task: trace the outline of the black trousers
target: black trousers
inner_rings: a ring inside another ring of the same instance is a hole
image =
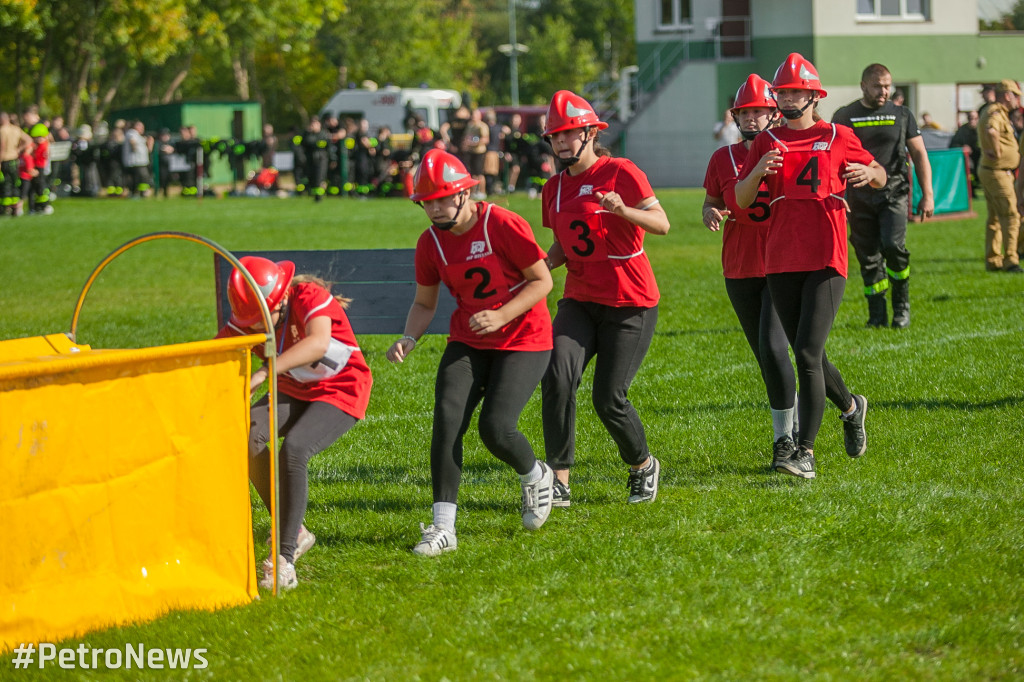
[[[0,165],[0,172],[3,176],[2,185],[0,185],[0,208],[5,212],[13,213],[13,208],[20,198],[18,160],[5,161]]]
[[[799,444],[812,450],[822,421],[826,395],[841,411],[846,411],[852,403],[852,396],[839,372],[828,360],[824,348],[844,292],[846,279],[834,269],[827,268],[817,271],[771,274],[767,276],[771,296],[784,330],[795,354],[799,384],[798,414],[800,427]]]
[[[866,295],[884,292],[886,285],[879,290],[874,285],[887,281],[887,267],[897,279],[905,279],[910,275],[908,271],[910,254],[906,248],[908,194],[888,196],[886,192],[873,191],[869,193],[862,192],[852,193],[848,196],[850,211],[850,240],[859,263]]]
[[[436,378],[433,429],[430,453],[433,501],[456,503],[463,463],[463,438],[468,429],[476,406],[482,402],[478,425],[481,438],[486,448],[499,459],[509,465],[520,475],[529,473],[536,461],[534,450],[518,427],[519,417],[544,373],[550,359],[550,351],[514,351],[473,348],[460,342],[450,342],[442,356]]]
[[[617,445],[621,459],[632,466],[644,462],[650,454],[643,425],[634,407],[628,399],[628,390],[651,344],[658,316],[658,308],[614,307],[569,299],[561,299],[553,323],[554,347],[550,364],[542,382],[542,408],[546,458],[552,469],[567,469],[574,463],[576,427],[576,397],[586,366],[596,357],[592,394],[593,403],[597,414]]]
[[[279,452],[281,555],[293,562],[298,532],[302,524],[308,503],[308,462],[315,455],[326,449],[355,425],[358,420],[337,407],[324,402],[307,402],[279,393],[277,409],[279,434],[285,437]],[[265,505],[270,509],[269,440],[269,397],[265,396],[250,409],[249,477]]]
[[[739,320],[745,336],[759,366],[767,391],[770,406],[777,410],[785,410],[794,407],[796,380],[788,352],[788,341],[772,301],[766,278],[760,278],[725,279],[726,291]]]

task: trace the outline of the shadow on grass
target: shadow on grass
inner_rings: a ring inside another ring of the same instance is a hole
[[[1020,406],[1024,405],[1024,395],[1008,396],[979,401],[946,399],[890,400],[889,401],[872,399],[869,392],[870,409],[919,410],[949,409],[963,411],[971,411]],[[693,416],[703,412],[716,413],[730,413],[742,410],[768,410],[764,401],[731,401],[722,403],[700,403],[690,406],[685,406],[685,412]],[[645,404],[642,412],[658,415],[680,417],[680,408],[676,406],[662,406]],[[831,403],[826,403],[825,418],[836,409]]]
[[[741,328],[737,325],[719,329],[671,329],[664,331],[657,331],[654,336],[665,337],[695,336],[712,335],[718,335],[735,334]]]

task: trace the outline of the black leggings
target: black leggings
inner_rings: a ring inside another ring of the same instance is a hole
[[[838,370],[828,361],[824,347],[844,292],[846,279],[832,267],[817,271],[769,274],[767,280],[773,302],[796,358],[799,387],[798,417],[800,426],[799,445],[812,449],[823,417],[826,396],[842,411],[848,410],[852,403],[852,396]]]
[[[576,419],[576,396],[586,367],[596,355],[592,394],[594,409],[618,447],[621,459],[632,466],[643,463],[650,455],[643,425],[634,407],[628,399],[628,390],[651,344],[658,316],[658,308],[615,307],[563,298],[553,322],[554,347],[551,362],[542,382],[542,414],[547,462],[553,469],[568,469],[574,462]]]
[[[760,368],[771,408],[778,410],[790,409],[794,406],[796,384],[794,372],[788,352],[788,342],[777,313],[773,305],[765,277],[757,278],[725,279],[726,290],[750,347]]]
[[[279,451],[281,554],[289,561],[293,561],[298,533],[303,521],[308,502],[308,461],[315,455],[323,451],[354,426],[358,420],[335,406],[324,402],[308,402],[278,393],[278,433],[285,438]],[[249,477],[265,505],[270,509],[269,440],[269,397],[265,396],[252,407],[249,443]]]
[[[473,348],[461,342],[450,342],[442,356],[436,379],[433,429],[430,454],[433,495],[434,502],[456,503],[463,463],[463,438],[468,429],[476,406],[483,400],[478,426],[483,443],[490,452],[521,475],[529,473],[537,461],[530,443],[518,428],[519,418],[548,365],[551,351],[516,351]]]

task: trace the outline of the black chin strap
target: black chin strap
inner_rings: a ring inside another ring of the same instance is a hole
[[[817,99],[812,97],[802,108],[796,109],[788,109],[784,110],[780,108],[779,110],[785,118],[792,120],[801,117],[805,111],[815,103]]]
[[[584,128],[586,138],[581,146],[580,150],[575,155],[564,158],[556,156],[556,160],[562,169],[567,169],[578,163],[585,147],[594,139],[589,136],[590,126]],[[550,138],[548,142],[550,145]]]
[[[435,227],[441,230],[446,231],[450,230],[457,224],[459,216],[467,198],[466,194],[462,193],[460,201],[457,207],[456,213],[453,219],[443,223],[433,222],[432,223]]]

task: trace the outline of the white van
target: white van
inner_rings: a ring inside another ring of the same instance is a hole
[[[455,90],[420,88],[401,88],[394,86],[386,86],[379,89],[352,89],[340,90],[334,94],[320,112],[320,117],[335,116],[342,121],[348,116],[354,119],[367,118],[372,132],[382,125],[386,125],[395,133],[405,133],[406,105],[424,120],[436,132],[448,118],[449,112],[461,106],[461,95]]]

